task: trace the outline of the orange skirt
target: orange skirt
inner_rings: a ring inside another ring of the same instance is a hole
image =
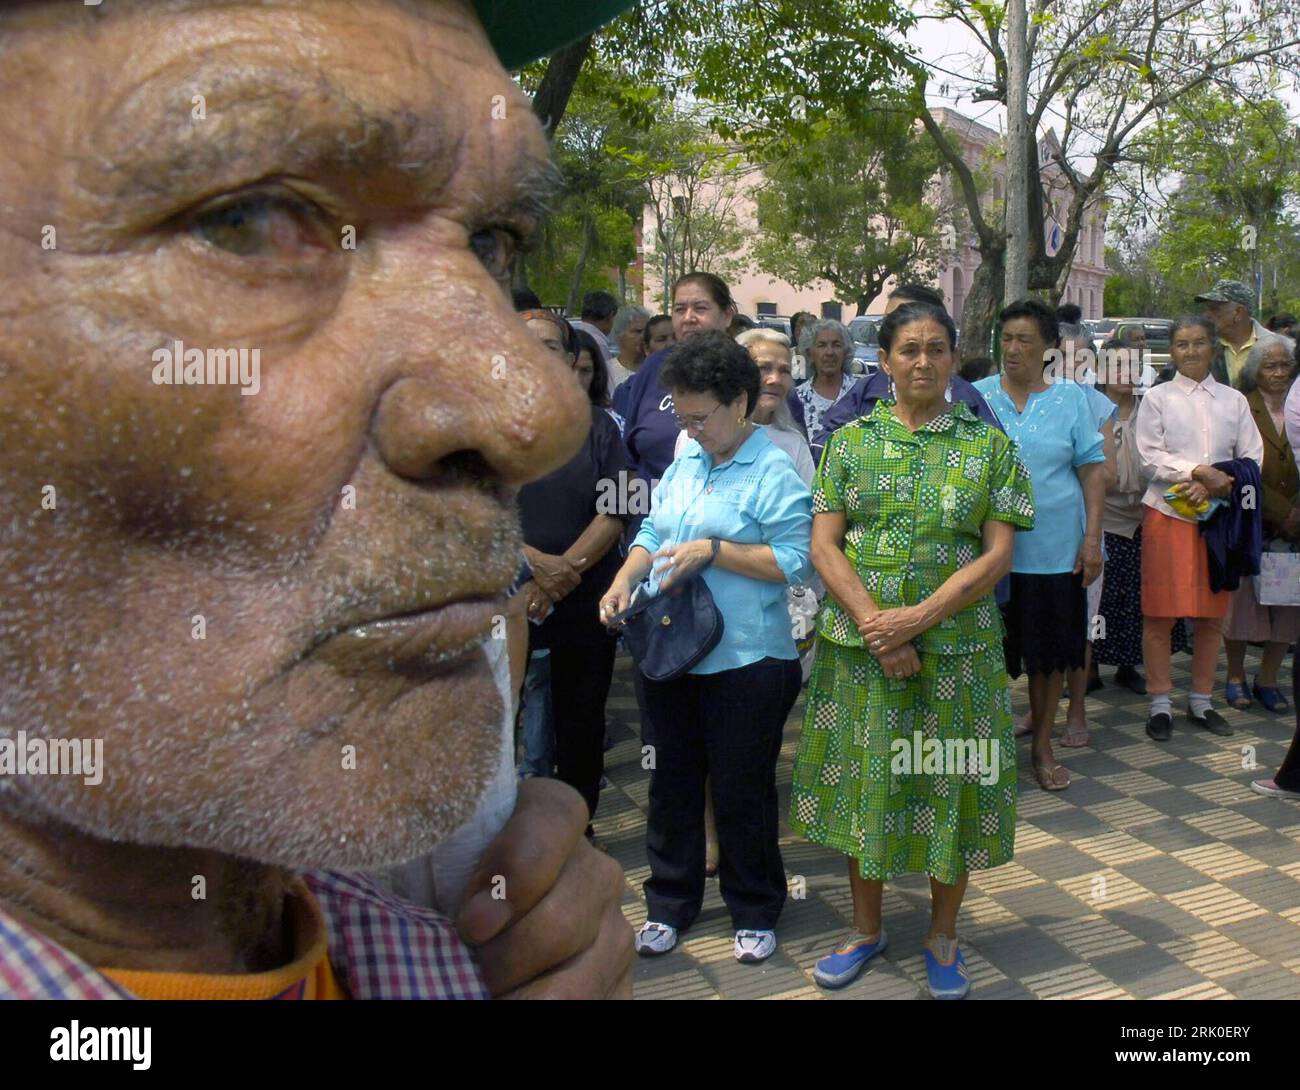
[[[1150,507],[1145,507],[1142,531],[1141,586],[1142,612],[1144,616],[1166,618],[1222,618],[1227,615],[1232,599],[1231,593],[1224,591],[1215,593],[1210,590],[1207,548],[1199,530],[1199,524],[1178,519]]]

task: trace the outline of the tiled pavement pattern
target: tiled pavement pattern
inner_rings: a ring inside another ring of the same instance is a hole
[[[1238,733],[1219,739],[1175,714],[1173,739],[1161,746],[1145,737],[1146,700],[1113,685],[1111,667],[1101,670],[1107,687],[1089,697],[1093,737],[1088,748],[1056,751],[1073,781],[1064,793],[1046,794],[1030,778],[1027,739],[1019,742],[1021,795],[1015,859],[998,869],[973,873],[958,927],[973,982],[972,998],[1300,998],[1300,804],[1255,795],[1247,784],[1276,770],[1291,737],[1295,717],[1222,707],[1222,662],[1216,704]],[[811,968],[851,926],[851,899],[843,857],[790,835],[785,818],[803,707],[801,698],[788,721],[777,776],[781,797],[782,851],[793,891],[778,927],[778,953],[760,966],[738,964],[733,958],[731,923],[712,879],[700,918],[670,955],[638,959],[634,980],[637,998],[927,998],[922,947],[928,924],[928,879],[916,874],[886,884],[883,909],[891,946],[852,986],[834,993],[812,983]],[[640,885],[648,875],[644,839],[649,772],[642,770],[638,715],[626,656],[620,657],[607,710],[616,744],[606,755],[608,780],[594,825],[598,841],[625,869],[628,884],[623,912],[635,927],[646,920]],[[1174,661],[1175,713],[1185,706],[1190,658],[1179,654]],[[1028,707],[1023,677],[1012,689],[1017,713]],[[1242,768],[1250,752],[1252,746],[1257,769]],[[796,898],[801,877],[807,893]]]

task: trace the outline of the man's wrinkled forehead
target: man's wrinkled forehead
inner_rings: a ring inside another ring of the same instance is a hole
[[[405,199],[435,200],[466,159],[531,190],[549,176],[549,152],[526,100],[498,63],[472,9],[458,0],[348,4],[326,0],[303,3],[115,2],[114,13],[90,20],[79,5],[56,5],[71,33],[62,39],[97,85],[82,132],[88,153],[80,161],[85,189],[124,196],[131,191],[156,191],[160,178],[187,174],[218,189],[225,174],[324,169],[350,173],[368,171],[375,189],[400,179]]]

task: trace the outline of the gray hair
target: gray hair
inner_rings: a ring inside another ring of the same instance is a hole
[[[740,333],[734,340],[748,351],[756,344],[767,343],[775,345],[783,349],[788,355],[792,355],[792,347],[790,338],[780,331],[765,327],[758,327]],[[787,403],[783,398],[774,409],[772,420],[768,426],[781,430],[802,434],[795,421]]]
[[[650,311],[642,306],[628,305],[619,308],[614,317],[611,333],[611,337],[618,338],[624,334],[634,318],[639,317],[647,321],[651,316]]]
[[[741,332],[735,339],[738,344],[747,349],[757,343],[770,343],[778,346],[790,352],[792,347],[790,338],[780,331],[761,326]]]
[[[1289,356],[1291,373],[1295,374],[1297,367],[1296,352],[1296,341],[1280,335],[1272,334],[1266,336],[1260,336],[1249,351],[1238,381],[1238,388],[1247,394],[1256,388],[1256,375],[1266,353],[1270,350],[1281,346]]]
[[[823,318],[807,324],[803,327],[799,340],[799,353],[806,358],[821,332],[833,331],[841,340],[845,351],[844,368],[847,370],[854,356],[852,335],[846,326],[837,320]]]

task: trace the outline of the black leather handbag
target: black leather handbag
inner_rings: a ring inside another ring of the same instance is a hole
[[[638,602],[637,597],[648,584],[642,583],[634,590],[630,606],[607,622],[611,632],[621,631],[635,663],[645,677],[653,681],[668,681],[684,675],[718,645],[724,630],[723,618],[705,581],[701,578],[702,570],[664,593],[646,597]]]

